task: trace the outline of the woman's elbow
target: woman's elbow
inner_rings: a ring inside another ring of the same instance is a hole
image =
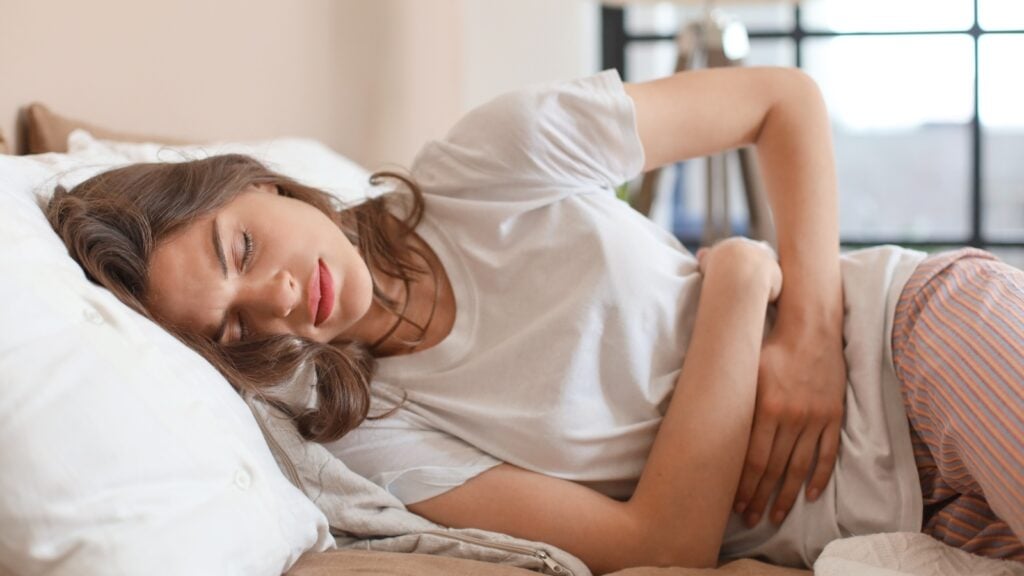
[[[785,78],[784,82],[783,99],[789,102],[794,106],[806,109],[807,108],[825,111],[825,101],[824,96],[817,82],[808,74],[799,68],[784,68]]]

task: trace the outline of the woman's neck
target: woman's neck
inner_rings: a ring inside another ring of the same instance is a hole
[[[408,354],[428,349],[438,344],[449,334],[454,323],[456,310],[454,296],[450,282],[441,261],[425,241],[417,234],[411,233],[406,238],[409,256],[414,266],[427,272],[412,272],[407,290],[403,279],[390,276],[371,266],[371,273],[376,288],[397,305],[395,311],[390,310],[382,303],[380,298],[375,297],[367,314],[353,328],[352,337],[373,346],[373,354],[380,357]],[[399,224],[397,220],[389,219],[390,232],[397,232]]]

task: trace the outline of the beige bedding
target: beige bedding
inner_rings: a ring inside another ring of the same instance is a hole
[[[507,566],[438,556],[418,554],[357,551],[345,550],[305,555],[285,576],[384,576],[536,576],[535,572]],[[615,572],[610,576],[809,576],[812,572],[778,567],[751,560],[739,560],[725,565],[717,569],[659,568],[633,568]]]
[[[815,564],[814,576],[957,576],[969,574],[973,576],[1024,576],[1024,564],[981,557],[947,546],[921,533],[891,533],[841,539],[830,544]],[[527,576],[535,573],[519,568],[430,555],[353,551],[332,551],[304,556],[286,576],[384,575],[405,576]],[[633,568],[615,572],[612,576],[810,576],[813,572],[773,566],[753,560],[738,560],[714,569],[660,568]]]

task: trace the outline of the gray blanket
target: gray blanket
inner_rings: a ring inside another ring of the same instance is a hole
[[[507,535],[475,529],[449,529],[434,523],[407,510],[398,499],[377,485],[351,471],[322,445],[302,439],[295,427],[287,417],[275,409],[261,402],[249,401],[250,406],[282,471],[326,516],[338,548],[433,554],[499,563],[532,570],[554,576],[591,576],[590,570],[576,557],[551,545],[515,538]]]

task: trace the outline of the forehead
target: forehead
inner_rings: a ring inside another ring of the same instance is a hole
[[[151,312],[161,321],[191,332],[206,333],[218,324],[222,308],[219,301],[223,283],[223,274],[212,244],[212,226],[217,212],[192,222],[157,246],[150,258],[147,303]]]

